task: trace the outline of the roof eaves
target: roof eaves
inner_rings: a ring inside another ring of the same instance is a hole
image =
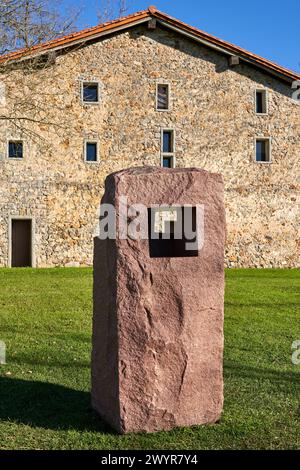
[[[134,26],[139,23],[145,21],[151,17],[148,9],[140,12],[108,22],[89,28],[40,44],[34,46],[30,48],[19,49],[19,50],[0,56],[0,63],[18,61],[35,55],[44,53],[50,50],[55,50],[73,45],[77,43],[92,40],[103,35],[108,34],[117,30],[123,29]]]
[[[195,38],[196,39],[210,47],[213,47],[218,50],[231,55],[237,55],[242,59],[252,64],[269,71],[273,71],[274,73],[290,80],[300,80],[300,74],[285,68],[275,63],[250,52],[247,50],[226,41],[220,39],[203,31],[189,25],[166,14],[156,10],[153,14],[161,23],[175,30]]]
[[[242,60],[282,78],[289,81],[300,80],[300,74],[290,70],[239,47],[180,21],[158,10],[155,6],[150,6],[148,9],[90,28],[41,44],[35,46],[29,49],[24,49],[16,51],[0,57],[0,63],[19,61],[26,59],[31,56],[42,54],[50,50],[57,50],[75,45],[79,43],[86,42],[96,39],[105,35],[131,27],[148,20],[152,17],[156,18],[160,23],[180,33],[190,37],[208,46],[230,55],[238,55]]]

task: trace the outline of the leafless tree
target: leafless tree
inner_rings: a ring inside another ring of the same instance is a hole
[[[44,42],[63,35],[73,30],[78,13],[70,15],[70,12],[63,13],[60,0],[0,0],[0,53],[3,54],[10,51],[22,48],[30,48],[37,44]]]
[[[23,136],[28,134],[32,139],[40,138],[41,134],[38,127],[50,126],[55,129],[62,125],[60,116],[64,106],[56,95],[56,101],[49,99],[49,94],[43,86],[49,73],[55,75],[56,66],[54,56],[50,54],[41,55],[29,58],[28,53],[34,46],[69,33],[74,30],[78,13],[63,12],[59,0],[0,0],[0,54],[2,58],[0,65],[0,122],[5,123],[10,130]],[[9,53],[18,49],[24,52],[19,62],[11,61]],[[6,98],[9,94],[9,106],[4,106]],[[60,107],[56,109],[58,101]]]
[[[104,22],[124,16],[128,12],[129,4],[128,0],[97,0],[96,3],[96,7],[97,15],[99,23],[104,23]]]
[[[71,132],[72,128],[76,127],[76,123],[71,122],[72,118],[67,109],[66,99],[62,91],[60,95],[57,89],[51,93],[44,85],[47,81],[47,77],[51,75],[52,83],[58,83],[60,78],[55,54],[47,53],[40,55],[28,56],[30,49],[39,44],[64,35],[75,29],[78,12],[65,12],[60,6],[60,0],[0,0],[0,55],[6,54],[17,49],[24,48],[24,56],[15,63],[8,59],[0,62],[0,121],[9,128],[20,134],[29,136],[31,140],[40,139],[45,130],[59,132]],[[101,0],[100,4],[95,5],[95,12],[100,23],[125,14],[127,7],[127,0]],[[3,97],[5,93],[9,98],[9,106],[3,106]]]

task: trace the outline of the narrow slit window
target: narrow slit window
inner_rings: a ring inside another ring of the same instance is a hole
[[[97,142],[86,142],[85,156],[85,160],[88,162],[97,162],[98,160],[98,146]]]
[[[259,162],[269,162],[271,161],[270,148],[270,140],[268,139],[257,139],[256,142],[256,161]]]
[[[174,135],[173,131],[169,130],[165,130],[167,131],[163,131],[163,153],[173,153],[174,147]]]
[[[82,86],[82,98],[84,103],[98,103],[99,101],[99,87],[98,83],[83,83]]]
[[[169,85],[167,84],[158,84],[157,87],[157,110],[161,111],[165,110],[169,110]]]
[[[267,94],[266,90],[256,90],[256,113],[259,114],[267,114]]]
[[[23,142],[21,141],[9,141],[8,146],[8,154],[9,158],[22,159],[23,157]]]
[[[161,155],[161,163],[162,167],[167,168],[174,168],[175,166],[175,135],[173,130],[172,130],[164,129],[166,130],[162,130],[162,134]]]

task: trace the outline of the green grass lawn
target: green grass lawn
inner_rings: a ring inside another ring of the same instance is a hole
[[[181,429],[149,435],[137,435],[119,436],[100,420],[90,408],[90,374],[92,269],[16,270],[1,269],[0,274],[0,339],[7,344],[7,365],[0,366],[0,449],[236,449],[300,449],[300,367],[291,363],[291,343],[300,338],[299,316],[300,312],[300,270],[227,270],[225,318],[225,406],[221,422],[216,425]]]

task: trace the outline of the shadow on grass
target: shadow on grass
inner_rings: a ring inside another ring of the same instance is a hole
[[[90,393],[70,389],[63,386],[47,383],[5,378],[0,377],[0,421],[9,421],[34,427],[57,430],[95,431],[104,433],[115,434],[115,432],[103,421],[98,416],[92,409],[90,405]]]
[[[270,382],[283,383],[287,382],[294,385],[300,386],[300,372],[282,371],[262,368],[258,368],[241,364],[237,364],[229,361],[225,361],[224,366],[224,370],[225,376],[230,376],[254,379],[254,380],[258,379],[269,380]]]
[[[291,302],[278,303],[274,302],[258,302],[254,303],[250,298],[247,302],[232,302],[226,301],[225,304],[225,308],[234,307],[236,308],[251,307],[251,309],[259,308],[263,308],[272,310],[281,309],[281,308],[286,310],[289,307],[299,307],[299,301]]]
[[[72,389],[59,385],[47,383],[0,377],[0,421],[8,421],[35,427],[54,430],[68,430],[98,432],[106,434],[116,434],[90,407],[90,393]],[[248,378],[252,380],[268,380],[275,383],[290,384],[300,386],[300,373],[252,367],[227,361],[224,365],[225,378],[230,376]]]
[[[20,354],[9,358],[11,364],[17,365],[21,363],[25,365],[32,366],[41,366],[51,368],[70,368],[70,369],[74,368],[78,369],[80,368],[85,369],[90,367],[90,361],[83,362],[79,361],[72,361],[72,358],[68,361],[63,361],[59,358],[53,361],[47,360],[42,360],[38,359],[33,361],[30,355]]]

